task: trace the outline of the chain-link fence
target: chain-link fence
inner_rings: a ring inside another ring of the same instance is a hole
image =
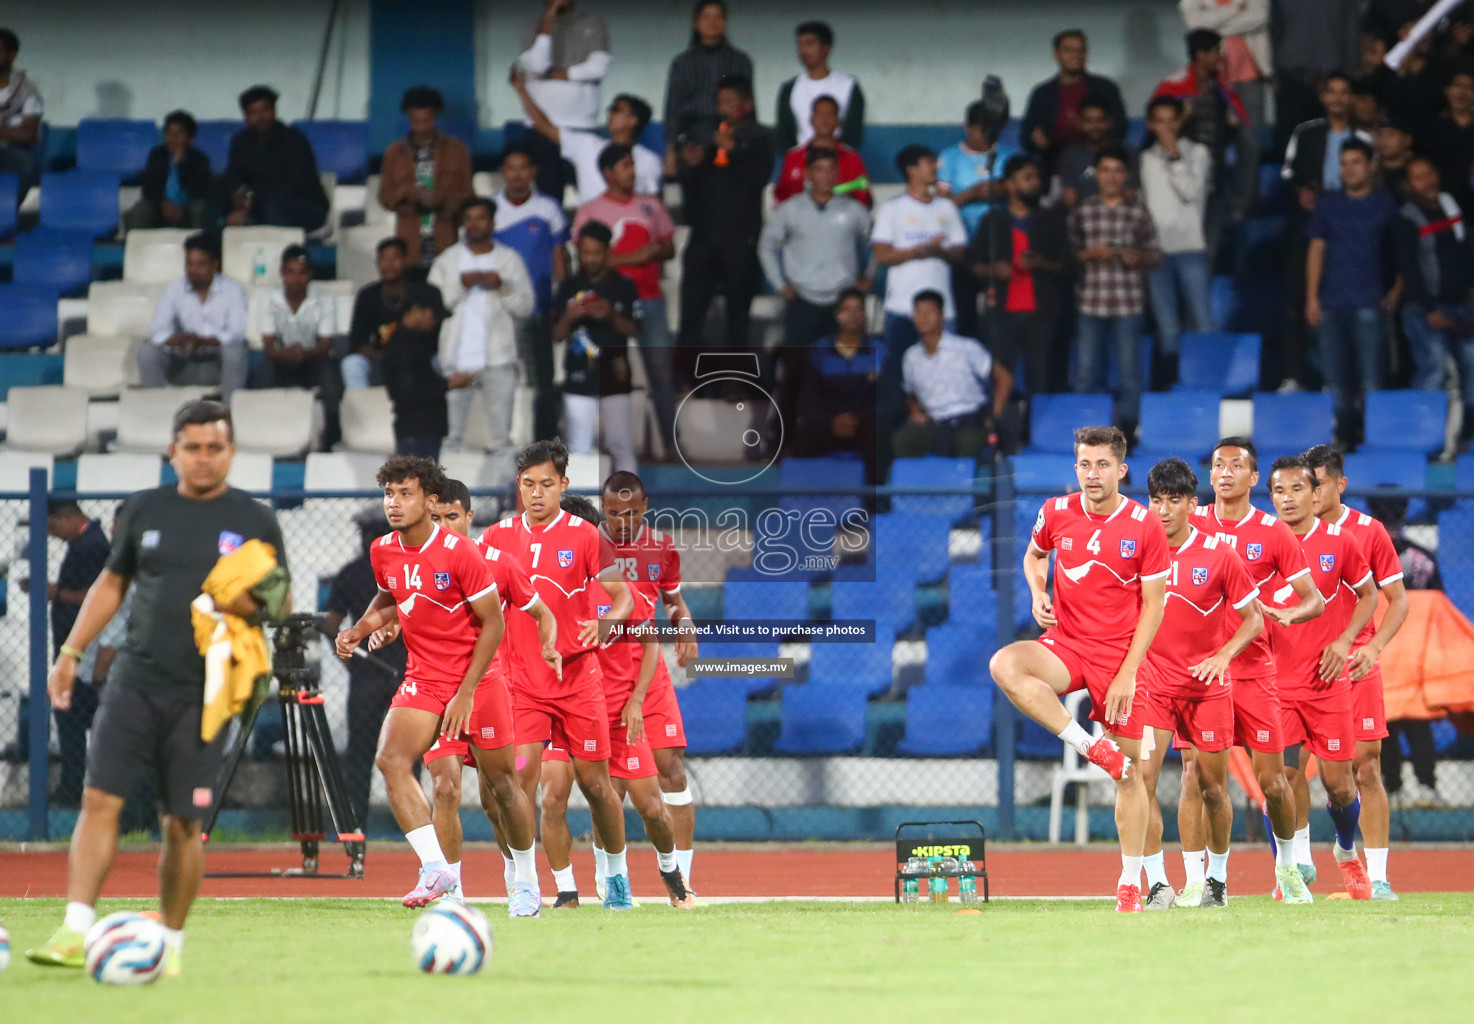
[[[662,653],[679,691],[688,740],[688,772],[699,809],[699,836],[710,839],[885,838],[899,821],[930,817],[977,817],[993,835],[1046,838],[1054,805],[1064,839],[1073,835],[1078,786],[1085,786],[1091,835],[1113,835],[1109,782],[1059,784],[1061,743],[1016,713],[991,683],[987,661],[1004,641],[1037,634],[1019,566],[1043,494],[1013,494],[1013,479],[986,466],[969,487],[652,490],[648,524],[674,537],[682,555],[684,596],[702,630],[700,664],[681,667],[668,645]],[[1459,840],[1474,838],[1474,736],[1457,729],[1461,714],[1474,719],[1474,656],[1474,627],[1458,617],[1408,625],[1396,644],[1417,644],[1439,656],[1423,659],[1420,679],[1388,679],[1388,689],[1414,687],[1419,702],[1400,697],[1396,706],[1417,712],[1398,721],[1386,763],[1394,839]],[[43,757],[28,742],[31,715],[48,716],[45,701],[33,702],[32,633],[40,629],[48,655],[53,642],[22,589],[32,531],[27,498],[0,496],[0,548],[8,557],[0,631],[0,840],[68,834],[78,747],[60,743],[55,722]],[[375,593],[364,545],[385,530],[377,494],[271,495],[285,536],[297,611],[319,613],[328,634],[358,615]],[[365,810],[370,835],[396,832],[372,761],[377,733],[404,666],[402,644],[344,666],[323,636],[311,651],[352,800]],[[282,835],[287,831],[282,716],[268,704],[251,737],[217,834],[245,837]],[[1419,495],[1401,541],[1412,554],[1437,561],[1452,605],[1474,617],[1474,508],[1446,493]],[[505,513],[507,495],[476,495],[476,532]],[[1160,786],[1171,840],[1179,777],[1172,761]],[[116,499],[83,496],[83,508],[109,526]],[[1260,829],[1235,783],[1236,833]],[[54,579],[67,547],[53,538],[47,545],[48,574]],[[465,815],[468,837],[490,836],[479,813]],[[571,824],[586,830],[587,817],[575,792]],[[30,766],[44,767],[46,786],[30,787]]]

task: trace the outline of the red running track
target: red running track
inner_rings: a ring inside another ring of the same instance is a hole
[[[697,844],[692,886],[704,897],[882,897],[892,894],[894,846],[878,845]],[[1110,848],[1081,849],[999,845],[988,850],[987,863],[992,895],[1011,897],[1113,896],[1120,855]],[[413,886],[417,863],[403,843],[370,843],[363,880],[293,878],[205,879],[201,895],[221,897],[398,897]],[[1394,847],[1388,868],[1399,892],[1474,891],[1474,849],[1463,847]],[[65,896],[66,854],[63,847],[30,851],[0,850],[0,898]],[[206,871],[266,871],[300,866],[294,845],[207,848]],[[103,894],[109,897],[149,897],[157,893],[156,850],[121,851]],[[501,857],[494,847],[477,844],[466,847],[463,869],[468,896],[501,896]],[[1230,890],[1238,894],[1267,893],[1273,880],[1268,852],[1257,845],[1239,848],[1231,861]],[[642,843],[631,846],[632,888],[637,896],[657,898],[663,894],[652,849]],[[1311,889],[1319,896],[1340,890],[1339,877],[1327,855],[1317,853],[1320,878]],[[347,865],[340,846],[323,847],[323,871],[343,871]],[[573,853],[577,878],[586,885],[591,881],[592,855],[587,849]],[[1179,886],[1183,869],[1176,850],[1167,851],[1168,877]],[[550,870],[540,854],[542,880],[550,882]]]

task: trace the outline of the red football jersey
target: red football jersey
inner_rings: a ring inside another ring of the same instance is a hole
[[[493,661],[493,670],[501,673],[502,678],[508,681],[520,680],[522,673],[520,654],[515,649],[518,643],[512,637],[514,618],[533,622],[534,649],[533,656],[541,660],[540,652],[541,646],[536,640],[536,625],[526,614],[540,599],[527,574],[515,560],[495,548],[478,541],[474,541],[484,558],[500,596],[506,629],[503,642],[499,645]]]
[[[1307,534],[1298,538],[1309,562],[1312,580],[1325,602],[1325,611],[1316,618],[1287,627],[1275,626],[1275,648],[1278,665],[1278,691],[1283,699],[1299,698],[1340,685],[1349,685],[1349,678],[1343,673],[1340,680],[1329,684],[1319,679],[1319,663],[1324,651],[1346,627],[1352,616],[1357,599],[1353,589],[1371,577],[1371,570],[1359,544],[1339,527],[1316,520]],[[1270,597],[1276,607],[1286,607],[1294,597],[1292,588],[1286,583]]]
[[[1357,540],[1360,545],[1379,588],[1401,581],[1403,574],[1400,558],[1386,528],[1380,521],[1366,513],[1356,512],[1348,506],[1343,506],[1343,512],[1336,525]],[[1375,616],[1363,629],[1352,645],[1358,649],[1371,640],[1375,633]]]
[[[1106,643],[1118,648],[1130,645],[1141,610],[1141,582],[1165,577],[1169,570],[1169,555],[1165,532],[1159,519],[1136,501],[1124,497],[1111,515],[1099,516],[1086,511],[1084,493],[1050,499],[1041,509],[1034,526],[1032,543],[1039,552],[1055,552],[1054,581],[1054,608],[1060,634],[1068,638]]]
[[[644,592],[657,602],[660,594],[679,593],[681,585],[680,556],[670,535],[643,525],[632,540],[623,544],[614,541],[604,525],[600,525],[600,532],[613,551],[616,565],[628,583]]]
[[[469,603],[497,589],[488,565],[475,543],[436,525],[426,543],[417,550],[405,547],[397,530],[382,537],[370,547],[371,564],[378,587],[393,596],[397,605],[402,634],[408,653],[406,679],[429,682],[462,682],[482,624]]]
[[[1194,525],[1204,532],[1213,535],[1235,551],[1245,564],[1250,576],[1265,598],[1284,585],[1308,573],[1310,569],[1304,549],[1290,527],[1277,518],[1252,507],[1244,518],[1236,522],[1226,522],[1220,519],[1215,505],[1199,506],[1194,515]],[[1276,667],[1271,631],[1268,627],[1233,662],[1231,667],[1234,679],[1261,678],[1275,675]]]
[[[1202,697],[1208,688],[1189,674],[1189,669],[1217,652],[1242,621],[1236,611],[1260,596],[1242,561],[1218,538],[1193,529],[1184,543],[1171,551],[1164,618],[1147,656],[1158,670],[1154,690],[1171,697]]]
[[[598,650],[598,654],[606,700],[611,716],[618,715],[636,686],[644,655],[644,644],[632,638],[614,640]],[[654,600],[641,589],[632,588],[633,609],[626,626],[631,629],[650,625],[655,608]],[[611,599],[600,584],[593,584],[598,618],[606,618],[611,606]],[[655,687],[655,679],[652,679],[651,688]]]

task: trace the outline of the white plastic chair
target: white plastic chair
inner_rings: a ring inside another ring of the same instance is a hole
[[[297,458],[311,447],[315,400],[312,391],[299,388],[276,388],[272,389],[238,390],[232,394],[231,409],[237,447],[245,452],[255,452],[282,458]]]
[[[154,283],[123,281],[92,282],[89,287],[87,302],[86,333],[96,335],[147,338],[163,285]]]
[[[106,336],[83,334],[67,339],[64,353],[63,382],[65,386],[85,391],[93,398],[115,398],[137,378],[137,355],[139,340],[121,336]]]
[[[7,400],[7,437],[4,448],[11,451],[44,453],[55,456],[70,456],[82,451],[87,439],[87,407],[90,395],[84,390],[60,386],[38,386],[34,387],[11,387]]]
[[[80,456],[77,462],[76,490],[80,493],[132,493],[142,489],[158,486],[162,480],[163,461],[159,456],[136,453],[88,453]]]
[[[376,481],[377,472],[384,460],[384,456],[359,452],[314,452],[307,456],[305,467],[304,491],[374,491],[378,489]]]
[[[20,493],[29,490],[29,476],[32,468],[46,469],[48,482],[54,481],[54,457],[49,453],[24,451],[0,450],[0,492],[11,493]]]
[[[378,280],[376,253],[379,242],[394,235],[393,221],[389,223],[370,223],[360,226],[342,228],[336,237],[337,256],[336,271],[337,279],[350,281],[355,289],[363,287]]]
[[[347,390],[344,395],[340,407],[342,437],[341,450],[348,452],[367,452],[387,455],[395,450],[395,439],[393,431],[393,411],[386,387]]]
[[[163,284],[182,277],[185,272],[185,258],[183,243],[193,232],[187,228],[134,229],[127,234],[124,251],[123,280],[131,282]]]
[[[1103,769],[1083,760],[1077,750],[1066,742],[1060,766],[1052,773],[1049,824],[1049,841],[1054,844],[1060,842],[1065,787],[1070,783],[1076,783],[1075,844],[1086,845],[1089,841],[1089,783],[1110,779]],[[1090,698],[1087,691],[1079,690],[1065,696],[1063,703],[1072,719],[1078,721],[1081,707]],[[1093,736],[1098,738],[1103,735],[1103,728],[1095,722]]]
[[[118,405],[117,436],[107,450],[117,453],[137,453],[158,456],[165,454],[174,438],[173,417],[183,405],[203,398],[214,390],[207,386],[131,389],[121,393]]]
[[[233,458],[227,480],[229,486],[255,493],[271,491],[273,484],[274,460],[271,455],[263,452],[243,451],[238,450]]]
[[[248,287],[254,284],[279,284],[280,254],[288,245],[305,243],[305,232],[299,228],[268,226],[225,227],[222,236],[222,271],[224,275]],[[259,281],[254,277],[258,254],[263,265],[264,275]]]

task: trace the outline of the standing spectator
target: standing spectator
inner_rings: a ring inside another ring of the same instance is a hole
[[[197,129],[195,119],[184,110],[175,110],[164,118],[164,142],[150,151],[143,175],[141,199],[124,215],[124,231],[170,227],[199,229],[205,227],[213,182],[209,157],[193,145]]]
[[[1111,80],[1086,72],[1088,45],[1085,33],[1077,28],[1057,33],[1053,40],[1054,56],[1060,69],[1057,75],[1039,84],[1031,91],[1021,124],[1020,135],[1025,151],[1042,158],[1048,175],[1055,173],[1059,155],[1066,146],[1082,138],[1075,116],[1081,103],[1087,96],[1102,101],[1110,112],[1114,137],[1124,140],[1127,123],[1127,115],[1117,86]]]
[[[732,46],[727,39],[727,7],[724,0],[695,0],[692,33],[689,47],[673,59],[668,71],[663,120],[666,139],[665,177],[676,177],[677,157],[685,142],[705,143],[714,135],[718,125],[717,106],[717,87],[723,80],[738,79],[753,80],[753,65],[748,55]]]
[[[1442,390],[1446,358],[1452,356],[1457,366],[1464,408],[1474,409],[1474,275],[1474,257],[1462,211],[1451,194],[1441,191],[1437,169],[1429,159],[1417,157],[1408,166],[1408,200],[1401,208],[1393,229],[1397,268],[1402,280],[1402,325],[1411,346],[1414,364],[1413,388]],[[1462,449],[1474,432],[1474,417],[1466,416],[1458,447]]]
[[[427,280],[439,290],[450,316],[441,329],[439,352],[440,370],[447,379],[449,426],[446,443],[451,451],[461,451],[474,396],[481,394],[488,430],[488,450],[502,458],[511,457],[511,428],[515,391],[523,376],[517,350],[518,321],[534,314],[535,300],[532,283],[522,258],[508,246],[496,244],[493,238],[496,206],[490,198],[475,197],[467,201],[461,212],[463,239],[436,257]]]
[[[553,352],[548,332],[548,318],[554,289],[568,276],[567,256],[568,228],[560,203],[533,188],[538,174],[532,151],[515,143],[504,151],[502,165],[504,188],[492,197],[497,209],[495,240],[520,254],[531,278],[536,303],[534,316],[519,322],[519,347],[528,363],[534,390],[534,436],[541,439],[556,436],[560,404],[554,382]]]
[[[438,131],[436,121],[444,102],[439,91],[428,86],[415,86],[405,91],[400,107],[409,120],[408,135],[391,143],[383,155],[378,197],[380,205],[396,214],[396,235],[405,243],[410,265],[428,267],[438,254],[456,243],[459,211],[473,193],[470,153],[463,141]]]
[[[978,458],[988,441],[988,400],[992,359],[977,340],[957,336],[944,328],[944,298],[936,291],[922,291],[914,298],[914,320],[919,342],[908,349],[903,360],[903,386],[907,404],[907,422],[896,430],[892,444],[895,457],[910,458],[936,454],[957,457]]]
[[[1061,201],[1067,209],[1072,209],[1085,199],[1097,194],[1099,190],[1095,178],[1095,157],[1107,145],[1124,147],[1130,160],[1127,184],[1128,194],[1134,197],[1140,188],[1138,155],[1129,144],[1116,138],[1110,112],[1106,104],[1097,99],[1087,98],[1080,103],[1077,113],[1077,122],[1081,136],[1079,140],[1066,146],[1060,153],[1058,168]]]
[[[1317,204],[1310,225],[1307,265],[1306,323],[1319,331],[1322,371],[1335,399],[1338,438],[1347,449],[1361,440],[1354,408],[1365,393],[1382,388],[1387,351],[1383,318],[1395,308],[1399,297],[1390,273],[1391,231],[1399,206],[1388,193],[1375,187],[1374,150],[1360,139],[1348,139],[1341,147],[1340,190],[1325,192]],[[1360,392],[1353,388],[1353,363],[1359,372]]]
[[[1160,370],[1153,384],[1165,387],[1176,381],[1180,330],[1179,299],[1187,306],[1194,331],[1211,331],[1210,268],[1204,232],[1204,214],[1211,170],[1211,158],[1206,146],[1179,136],[1183,106],[1175,97],[1155,97],[1148,106],[1148,128],[1157,141],[1141,155],[1142,199],[1156,229],[1163,258],[1147,275],[1152,310],[1158,327],[1158,355]]]
[[[161,293],[150,327],[150,335],[137,356],[142,387],[195,384],[218,385],[227,404],[234,391],[245,386],[247,367],[246,333],[248,310],[247,294],[240,284],[221,276],[218,243],[204,234],[194,234],[185,240],[185,276],[166,285]]]
[[[378,282],[365,286],[356,296],[350,332],[350,352],[341,365],[347,389],[387,384],[393,410],[396,453],[438,459],[443,438],[448,434],[447,386],[436,367],[440,324],[449,317],[437,287],[406,278],[407,244],[398,236],[382,240],[377,247]]]
[[[230,226],[253,224],[298,227],[314,232],[326,222],[330,205],[319,176],[316,160],[309,140],[297,129],[278,121],[276,113],[277,92],[266,85],[256,85],[239,94],[239,102],[247,127],[232,136],[224,176],[224,189],[231,207],[225,221]]]
[[[663,171],[662,157],[638,142],[653,115],[649,104],[639,97],[623,93],[613,98],[606,115],[605,136],[592,131],[560,127],[553,123],[533,100],[526,86],[525,77],[514,67],[511,82],[533,127],[545,138],[558,146],[561,157],[573,166],[580,203],[587,203],[604,192],[605,183],[598,165],[599,156],[609,145],[622,145],[631,149],[635,163],[636,175],[635,191],[642,194],[660,194]]]
[[[1277,142],[1282,146],[1294,127],[1317,116],[1320,112],[1317,102],[1318,83],[1329,72],[1356,66],[1359,57],[1361,4],[1346,0],[1280,0],[1274,4],[1271,23],[1275,80]]]
[[[599,167],[607,185],[604,194],[579,208],[573,227],[575,237],[590,220],[605,224],[613,232],[609,266],[635,284],[640,305],[640,347],[666,451],[673,451],[675,406],[670,329],[661,279],[664,264],[674,256],[674,223],[657,195],[637,195],[634,190],[636,176],[634,158],[628,146],[610,145],[599,155]]]
[[[853,288],[844,290],[834,310],[837,332],[805,350],[792,418],[785,412],[785,421],[796,425],[791,433],[790,450],[797,457],[819,457],[839,452],[854,452],[866,463],[867,483],[876,481],[876,411],[877,383],[882,357],[878,338],[867,337],[866,295],[861,290]]]
[[[840,141],[837,136],[840,120],[838,103],[832,96],[820,95],[813,102],[809,123],[812,129],[810,142],[792,147],[786,152],[774,189],[774,204],[778,205],[803,191],[806,181],[808,153],[812,150],[828,150],[835,153],[838,165],[835,194],[850,196],[868,209],[873,205],[866,165],[858,150]]]
[[[533,102],[556,127],[587,131],[596,128],[601,107],[601,86],[611,67],[609,33],[602,19],[594,13],[576,9],[573,0],[545,0],[545,12],[522,33],[522,50],[518,63],[528,77],[527,88]],[[561,203],[566,182],[562,160],[556,147],[534,134],[529,140],[538,172],[537,189]]]
[[[1248,123],[1257,131],[1268,124],[1268,102],[1272,89],[1272,71],[1270,32],[1270,0],[1180,0],[1179,5],[1186,27],[1190,30],[1206,29],[1218,32],[1223,37],[1225,62],[1223,80],[1240,98],[1247,113]]]
[[[773,167],[772,134],[754,121],[752,87],[749,79],[724,79],[717,90],[718,112],[723,121],[709,143],[685,142],[681,152],[681,178],[691,233],[683,258],[679,345],[690,350],[701,345],[706,313],[718,290],[725,296],[726,346],[747,346],[751,302],[759,283],[757,245],[763,222],[762,197]]]
[[[937,191],[939,195],[949,198],[958,208],[968,238],[974,236],[978,226],[993,201],[1002,197],[1003,191],[999,183],[1000,173],[1009,153],[999,147],[990,127],[987,106],[981,101],[973,101],[965,112],[964,139],[943,150],[939,157]],[[978,337],[977,301],[978,287],[972,268],[963,261],[952,266],[952,284],[957,330],[965,337]]]
[[[17,202],[23,202],[30,188],[39,180],[41,157],[40,147],[41,137],[40,128],[44,107],[41,95],[27,74],[14,67],[20,48],[19,37],[9,28],[0,28],[0,173],[15,174],[19,179]]]
[[[863,143],[865,108],[864,94],[854,76],[831,70],[828,63],[834,39],[831,27],[823,21],[806,21],[796,28],[797,53],[805,72],[783,83],[778,94],[775,128],[778,144],[784,151],[813,142],[814,130],[809,121],[816,100],[823,95],[835,100],[842,126],[836,132],[856,149]]]
[[[1471,186],[1471,176],[1474,172],[1474,71],[1460,66],[1449,74],[1444,92],[1446,107],[1429,133],[1429,153],[1434,157],[1443,185],[1463,209],[1474,209],[1474,190]]]
[[[1403,122],[1390,118],[1384,118],[1378,126],[1375,135],[1377,162],[1381,185],[1396,201],[1399,206],[1406,200],[1407,167],[1414,157],[1412,132]]]
[[[769,283],[785,299],[784,344],[789,349],[807,348],[815,339],[834,332],[833,310],[842,292],[856,284],[861,275],[861,252],[870,237],[871,219],[867,210],[850,197],[835,195],[838,162],[834,151],[811,147],[808,164],[809,189],[776,208],[761,233],[758,255]]]
[[[577,239],[579,272],[561,284],[551,307],[557,318],[551,329],[554,343],[566,343],[563,400],[570,454],[597,453],[600,433],[610,453],[614,471],[638,472],[633,430],[632,376],[628,354],[628,339],[639,336],[639,299],[633,282],[609,268],[608,261],[612,232],[605,224],[592,220],[581,227]]]
[[[1161,256],[1153,223],[1145,208],[1124,196],[1129,158],[1123,147],[1107,147],[1097,156],[1096,173],[1100,191],[1069,214],[1069,235],[1076,258],[1084,267],[1077,290],[1078,317],[1078,353],[1075,390],[1086,394],[1102,388],[1106,345],[1114,345],[1121,385],[1115,408],[1115,423],[1130,437],[1137,423],[1142,382],[1140,326],[1143,303],[1144,272],[1159,264]]]
[[[332,352],[337,330],[336,301],[330,297],[313,297],[308,294],[312,273],[307,249],[300,245],[292,245],[283,250],[280,267],[282,288],[270,293],[260,320],[263,346],[266,358],[266,386],[274,387],[316,388],[324,409],[323,451],[331,450],[340,438],[339,414],[342,390],[341,378]]]

